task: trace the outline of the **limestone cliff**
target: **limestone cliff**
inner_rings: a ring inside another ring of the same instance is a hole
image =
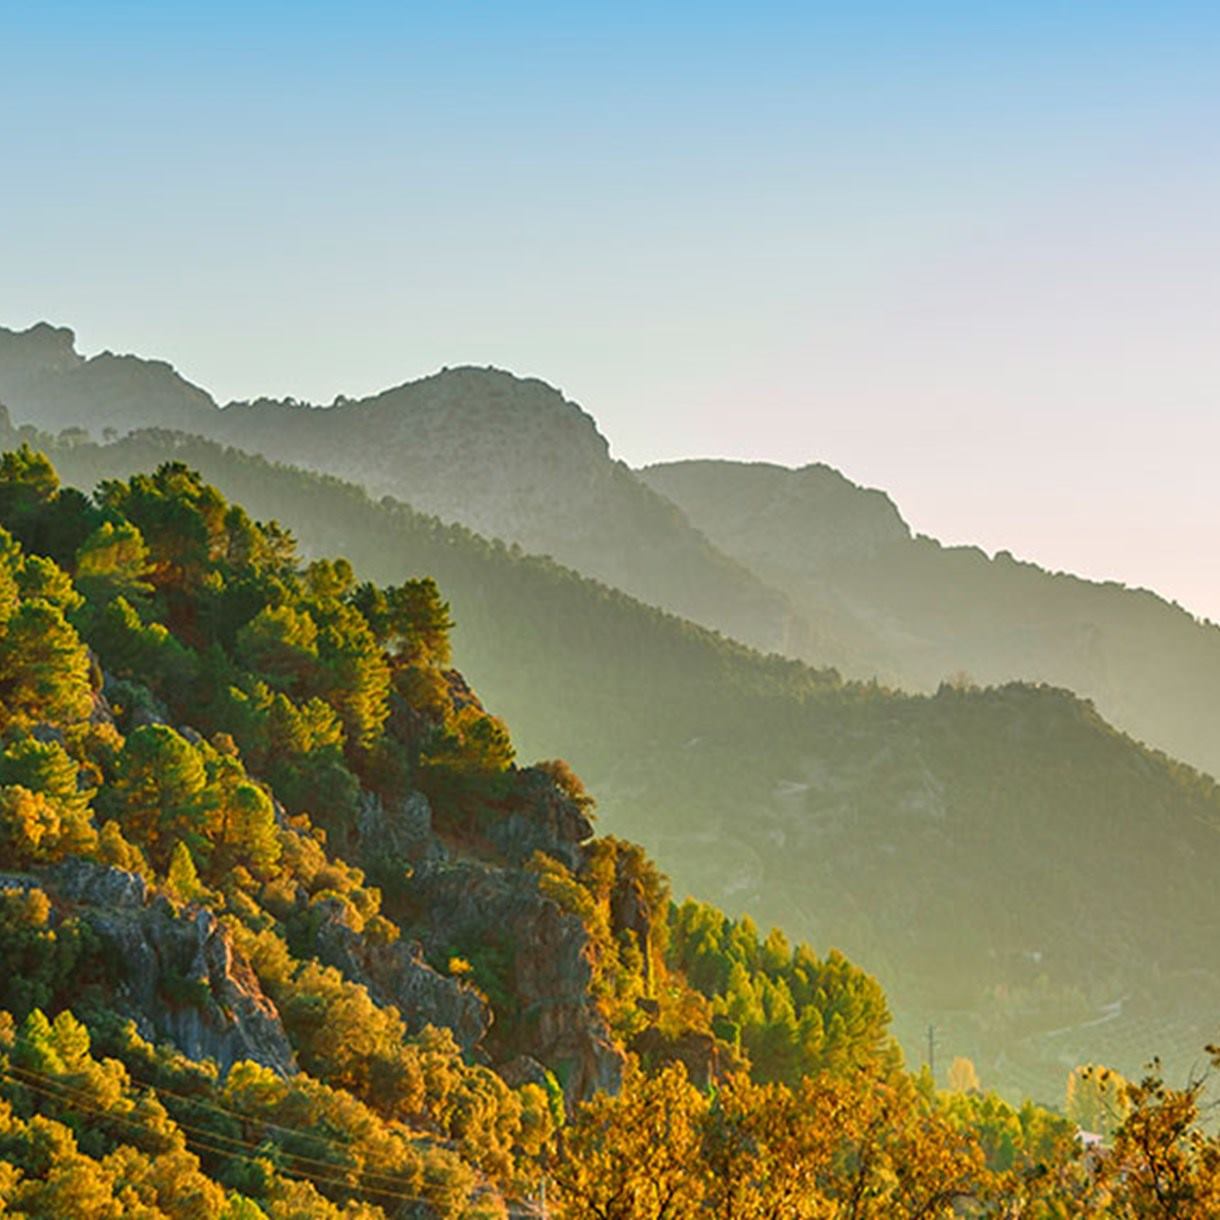
[[[296,1071],[295,1056],[274,1004],[263,992],[254,971],[211,911],[197,906],[178,908],[163,896],[153,897],[139,875],[72,857],[38,881],[56,905],[71,910],[88,925],[107,948],[121,975],[114,1009],[132,1018],[146,1036],[170,1041],[192,1059],[213,1059],[223,1073],[240,1059],[254,1060],[285,1076]]]
[[[438,972],[425,961],[423,947],[417,942],[376,943],[352,929],[344,905],[334,900],[320,905],[323,920],[318,929],[316,945],[320,960],[339,969],[346,977],[365,986],[376,1003],[396,1006],[413,1034],[428,1025],[450,1029],[464,1052],[482,1057],[481,1044],[494,1020],[490,1006],[472,985]]]
[[[569,1101],[587,1097],[599,1089],[614,1090],[620,1081],[624,1060],[591,996],[593,972],[589,934],[579,918],[539,892],[535,879],[525,870],[499,868],[473,860],[422,865],[411,879],[410,896],[418,915],[417,930],[426,950],[439,956],[476,946],[491,958],[504,994],[512,997],[512,1017],[493,1027],[488,1050],[499,1061],[526,1054],[550,1066],[559,1076]]]

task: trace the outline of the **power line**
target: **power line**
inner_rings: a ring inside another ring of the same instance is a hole
[[[286,1125],[167,1088],[136,1077],[127,1071],[132,1084],[155,1094],[157,1098],[168,1098],[228,1117],[243,1124],[253,1124],[298,1138],[311,1140],[330,1148],[349,1153],[352,1146],[350,1142],[331,1136],[327,1136]]]
[[[378,1187],[353,1185],[349,1179],[324,1175],[316,1171],[290,1166],[276,1167],[290,1175],[304,1179],[316,1184],[338,1187],[353,1195],[371,1194],[405,1201],[435,1203],[436,1199]],[[147,1135],[158,1137],[163,1135],[134,1118],[79,1101],[72,1101],[48,1089],[0,1071],[0,1076],[7,1076],[10,1081],[52,1100],[98,1117],[114,1121]],[[229,1159],[237,1159],[252,1163],[267,1159],[265,1152],[260,1156],[252,1156],[211,1142],[212,1138],[230,1139],[209,1132],[206,1139],[175,1123],[181,1132],[186,1146],[194,1151],[201,1151]],[[245,1141],[234,1141],[244,1146],[258,1150],[258,1146]],[[283,1153],[296,1160],[294,1154]]]
[[[198,1134],[210,1140],[219,1140],[250,1149],[260,1149],[262,1145],[253,1141],[185,1123],[171,1116],[175,1124],[184,1131]],[[27,1069],[9,1066],[8,1072],[19,1075],[29,1075],[51,1084],[61,1092],[83,1098],[86,1105],[94,1105],[89,1095],[64,1084],[52,1076]],[[320,1166],[332,1172],[342,1172],[345,1167],[334,1163],[283,1149],[277,1145],[277,1149],[284,1155],[303,1162]],[[383,1179],[398,1185],[411,1185],[403,1175],[381,1173],[372,1170],[366,1171],[352,1164],[350,1172]],[[351,1147],[335,1140],[335,1146],[346,1152],[351,1153]],[[278,1129],[294,1134],[298,1133],[293,1129],[282,1127]],[[123,1117],[104,1110],[102,1112],[117,1118]],[[159,1093],[153,1088],[152,1093],[159,1098]],[[19,1079],[15,1083],[25,1083]]]
[[[153,1137],[164,1135],[139,1120],[98,1106],[91,1101],[72,1100],[62,1094],[74,1094],[79,1098],[88,1096],[48,1075],[12,1067],[0,1070],[0,1076],[21,1087],[28,1089],[62,1105],[67,1105],[92,1115],[117,1122]],[[252,1142],[189,1126],[173,1120],[188,1147],[230,1159],[237,1159],[252,1163],[268,1159],[265,1151]],[[438,1199],[377,1186],[353,1185],[350,1180],[292,1166],[285,1166],[282,1171],[317,1184],[336,1187],[355,1195],[368,1194],[405,1201],[435,1204]],[[281,1154],[294,1160],[311,1162],[336,1171],[339,1166],[279,1149]],[[261,1156],[253,1156],[214,1144],[212,1140],[222,1140],[261,1152]],[[20,1077],[17,1072],[36,1077],[54,1086],[58,1092]],[[404,1186],[411,1186],[408,1180],[371,1172],[371,1176],[397,1181]]]

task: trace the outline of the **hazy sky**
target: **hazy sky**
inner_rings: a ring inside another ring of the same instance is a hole
[[[82,348],[159,355],[224,399],[270,393],[319,400],[371,391],[456,363],[494,364],[554,382],[596,416],[618,455],[633,463],[696,454],[831,464],[890,491],[917,530],[1151,588],[1220,620],[1220,5],[1159,0],[1058,3],[582,3],[124,3],[0,2],[0,324],[23,326],[43,317],[76,328]]]

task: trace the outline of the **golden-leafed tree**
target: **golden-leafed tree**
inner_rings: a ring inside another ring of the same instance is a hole
[[[555,1216],[567,1220],[687,1220],[701,1214],[709,1178],[702,1154],[702,1128],[708,1105],[707,1098],[691,1085],[682,1065],[670,1065],[652,1078],[630,1068],[618,1095],[599,1094],[584,1105],[558,1136],[556,1154],[550,1159],[548,1200]]]

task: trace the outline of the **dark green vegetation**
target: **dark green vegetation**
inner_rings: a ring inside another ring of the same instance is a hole
[[[85,486],[179,457],[260,517],[286,522],[310,554],[346,553],[360,573],[388,583],[434,575],[451,606],[463,668],[531,756],[567,756],[599,797],[604,827],[645,843],[681,887],[827,948],[835,944],[884,980],[908,1051],[918,1056],[927,1023],[935,1022],[942,1056],[971,1055],[986,1082],[1049,1099],[1061,1097],[1064,1062],[1106,1061],[1130,1076],[1157,1051],[1177,1071],[1211,1035],[1220,989],[1210,953],[1220,906],[1215,884],[1220,804],[1212,782],[1117,733],[1068,692],[1020,685],[983,691],[947,686],[932,697],[900,696],[776,657],[762,657],[541,559],[530,558],[389,501],[375,504],[360,490],[179,435],[145,433],[104,446],[69,437],[53,444],[54,459],[72,482]]]
[[[758,1059],[763,1078],[794,1081],[805,1071],[895,1071],[886,1007],[876,983],[846,962],[740,932],[723,944],[677,913],[672,949],[667,884],[639,848],[591,833],[588,794],[566,763],[519,768],[507,733],[449,664],[449,608],[426,577],[383,587],[358,582],[347,560],[302,562],[280,528],[260,525],[181,463],[100,486],[93,498],[63,487],[47,458],[23,446],[0,461],[0,1196],[14,1214],[106,1216],[504,1215],[504,1200],[531,1195],[556,1123],[576,1101],[620,1084],[630,1044],[658,1069],[678,1056],[696,1078]],[[698,927],[712,930],[718,916],[702,909]],[[788,1001],[758,1003],[769,987]]]

